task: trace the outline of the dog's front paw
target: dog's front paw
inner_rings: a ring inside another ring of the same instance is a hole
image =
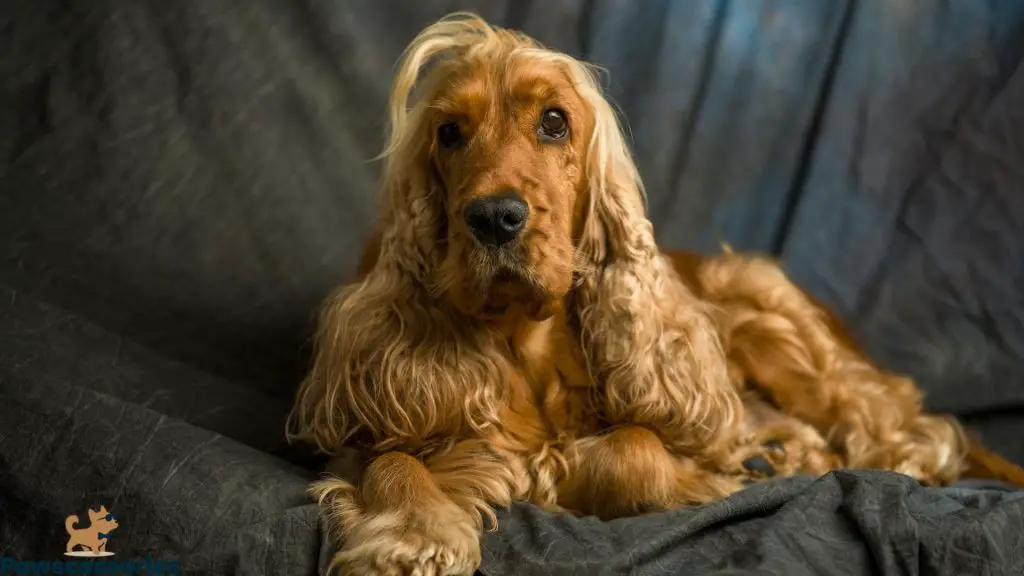
[[[471,576],[481,564],[480,529],[469,514],[448,499],[414,507],[376,511],[363,509],[353,493],[335,493],[333,498],[320,499],[327,508],[329,522],[342,522],[340,549],[331,562],[330,573],[342,576]]]
[[[471,576],[480,565],[480,540],[477,528],[467,519],[457,519],[427,516],[431,513],[425,510],[398,517],[389,515],[367,516],[365,525],[353,527],[341,551],[335,555],[332,566],[342,576]]]

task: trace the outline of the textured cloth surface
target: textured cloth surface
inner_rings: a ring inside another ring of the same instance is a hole
[[[0,7],[0,510],[0,557],[55,558],[64,548],[63,518],[103,504],[120,518],[109,545],[119,556],[179,559],[190,572],[314,574],[327,551],[305,488],[324,462],[283,441],[284,418],[307,359],[312,312],[329,289],[350,275],[373,217],[386,96],[395,58],[421,27],[451,10],[468,8],[608,69],[608,92],[622,112],[650,193],[651,219],[664,246],[712,250],[719,242],[778,254],[796,280],[839,311],[874,358],[918,378],[931,408],[960,414],[993,448],[1024,464],[1024,2],[961,0],[698,0],[482,0],[467,2],[432,0],[9,0]],[[564,573],[727,574],[878,573],[1021,574],[1020,499],[996,490],[925,490],[894,474],[843,474],[760,485],[714,506],[611,523],[549,516],[525,505],[502,514],[502,528],[486,537],[484,573]]]
[[[910,478],[871,472],[835,472],[816,480],[798,478],[752,487],[724,501],[692,510],[681,510],[635,519],[600,522],[592,518],[552,516],[533,507],[519,506],[505,520],[504,529],[486,540],[485,572],[490,575],[565,574],[627,574],[656,576],[766,574],[791,576],[825,574],[1017,574],[1024,569],[1024,492],[1001,492],[997,490],[925,489]]]

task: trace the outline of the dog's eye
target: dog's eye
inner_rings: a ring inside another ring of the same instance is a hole
[[[437,135],[438,141],[443,148],[450,149],[460,145],[463,139],[459,126],[455,123],[447,123],[442,125],[438,128]]]
[[[566,118],[564,112],[558,109],[548,109],[542,115],[540,125],[541,135],[545,138],[553,140],[562,140],[568,133],[568,123]]]

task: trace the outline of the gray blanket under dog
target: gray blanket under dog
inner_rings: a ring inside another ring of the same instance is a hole
[[[519,506],[501,518],[503,529],[486,538],[484,573],[490,576],[545,574],[677,576],[706,575],[921,574],[1024,574],[1024,492],[965,486],[947,489],[924,488],[910,478],[888,473],[836,472],[817,479],[797,478],[756,485],[724,501],[701,507],[608,522],[548,514],[530,506]]]

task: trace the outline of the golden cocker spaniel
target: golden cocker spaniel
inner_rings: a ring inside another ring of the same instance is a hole
[[[593,70],[570,56],[546,49],[522,34],[490,26],[474,15],[458,13],[427,27],[408,46],[393,84],[379,228],[364,257],[359,279],[330,295],[320,315],[314,364],[299,392],[290,422],[290,434],[334,455],[344,446],[360,446],[372,455],[358,486],[330,477],[312,487],[341,546],[333,564],[347,574],[471,574],[480,563],[480,532],[496,507],[521,498],[546,508],[611,518],[720,499],[765,475],[826,472],[840,467],[896,470],[935,485],[955,481],[974,457],[1006,464],[969,441],[953,419],[925,413],[914,381],[872,366],[825,309],[789,281],[775,261],[727,251],[713,258],[660,252],[646,214],[643,186],[612,108],[602,95]]]

